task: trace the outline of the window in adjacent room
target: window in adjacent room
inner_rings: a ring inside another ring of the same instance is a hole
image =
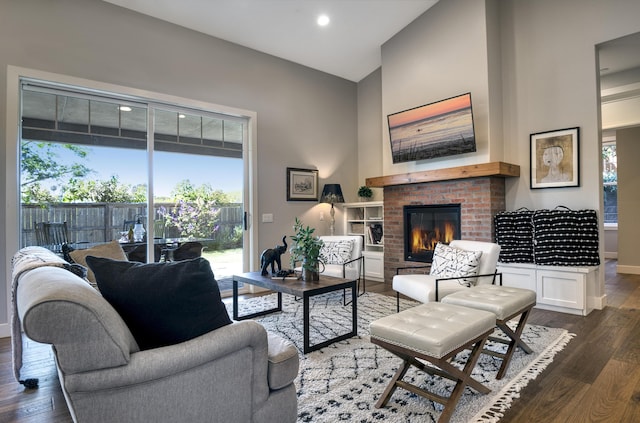
[[[618,192],[617,175],[617,161],[616,142],[604,142],[602,148],[603,172],[604,204],[604,224],[618,224],[617,197]]]

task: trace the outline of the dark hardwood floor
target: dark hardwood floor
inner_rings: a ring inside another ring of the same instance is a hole
[[[529,323],[565,328],[577,335],[537,379],[529,383],[500,422],[640,422],[640,275],[617,275],[615,271],[616,261],[606,261],[606,289],[608,305],[605,309],[594,311],[585,317],[534,309]],[[0,339],[0,422],[66,423],[71,421],[57,378],[50,347],[28,341],[25,350],[25,367],[29,377],[40,377],[40,389],[26,390],[13,379],[10,338]],[[367,290],[389,295],[395,295],[385,284],[367,282]]]

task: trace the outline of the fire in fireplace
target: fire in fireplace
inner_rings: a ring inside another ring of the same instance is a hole
[[[404,226],[405,260],[431,263],[433,255],[433,250],[438,242],[448,243],[455,239],[460,239],[460,204],[448,204],[446,205],[412,205],[404,206]]]

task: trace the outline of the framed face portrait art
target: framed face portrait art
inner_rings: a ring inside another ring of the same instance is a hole
[[[530,134],[531,173],[530,177],[531,189],[569,187],[580,187],[579,174],[579,127]]]

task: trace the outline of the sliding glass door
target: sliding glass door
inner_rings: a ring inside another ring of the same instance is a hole
[[[231,275],[242,271],[247,237],[243,224],[245,191],[245,147],[248,140],[247,119],[200,108],[193,108],[76,87],[55,85],[33,80],[23,80],[21,86],[20,185],[21,246],[43,244],[37,230],[41,223],[66,222],[69,243],[76,249],[118,240],[131,260],[150,262],[202,256],[209,260],[222,290],[231,288]]]
[[[247,133],[245,120],[230,117],[184,109],[174,109],[160,106],[153,108],[154,124],[153,185],[154,220],[159,231],[155,236],[193,240],[195,248],[203,247],[202,255],[209,260],[222,290],[231,290],[231,275],[243,271],[243,217],[244,213],[243,194],[243,142]],[[170,247],[167,254],[172,254]]]

